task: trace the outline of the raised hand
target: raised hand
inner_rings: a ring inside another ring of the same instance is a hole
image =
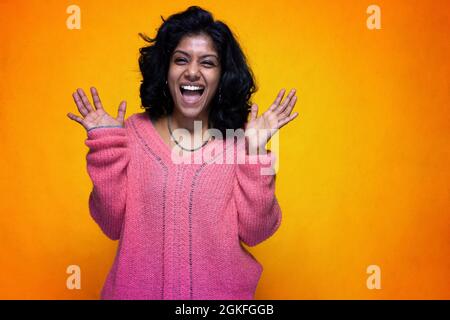
[[[258,117],[258,108],[257,104],[253,104],[251,108],[251,116],[245,127],[246,146],[249,153],[259,152],[264,153],[265,149],[265,146],[272,136],[282,127],[297,117],[298,111],[290,115],[296,103],[297,99],[295,95],[295,89],[291,90],[288,96],[284,100],[282,104],[281,102],[285,93],[285,89],[281,89],[278,95],[268,110]]]
[[[94,103],[95,109],[91,105],[84,91],[80,88],[75,92],[72,95],[79,111],[83,118],[80,117],[71,113],[66,114],[69,118],[79,123],[87,130],[97,127],[104,126],[124,126],[124,120],[126,109],[126,101],[122,101],[119,105],[117,118],[111,117],[103,108],[102,104],[95,86],[90,88]]]

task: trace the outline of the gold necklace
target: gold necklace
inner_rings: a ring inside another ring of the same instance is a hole
[[[186,151],[191,151],[189,152],[195,151],[205,146],[211,139],[211,137],[200,146],[196,148],[192,149],[190,149],[186,148],[179,144],[179,143],[175,138],[173,135],[171,127],[171,115],[168,115],[168,129],[172,139],[180,148]]]

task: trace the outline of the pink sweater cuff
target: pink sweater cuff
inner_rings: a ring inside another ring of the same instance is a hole
[[[125,128],[123,127],[109,126],[103,126],[99,127],[93,128],[88,131],[87,132],[87,137],[90,139],[94,139],[107,135],[120,135],[125,134]]]
[[[275,175],[275,163],[277,159],[276,155],[270,150],[266,150],[267,154],[245,155],[245,163],[240,165],[243,169],[255,173],[253,174],[268,175]]]

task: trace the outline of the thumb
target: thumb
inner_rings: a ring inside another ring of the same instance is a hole
[[[118,113],[117,120],[123,124],[124,123],[124,119],[125,115],[127,102],[126,101],[122,101],[119,106],[118,111]]]
[[[253,104],[251,108],[251,112],[250,121],[255,120],[257,118],[258,110],[258,106],[257,104]]]

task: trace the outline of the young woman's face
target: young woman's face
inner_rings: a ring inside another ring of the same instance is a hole
[[[202,114],[207,114],[210,103],[218,89],[221,72],[221,68],[218,54],[213,45],[212,39],[208,35],[184,36],[174,51],[171,58],[168,74],[168,84],[176,109],[185,116],[195,118]]]

